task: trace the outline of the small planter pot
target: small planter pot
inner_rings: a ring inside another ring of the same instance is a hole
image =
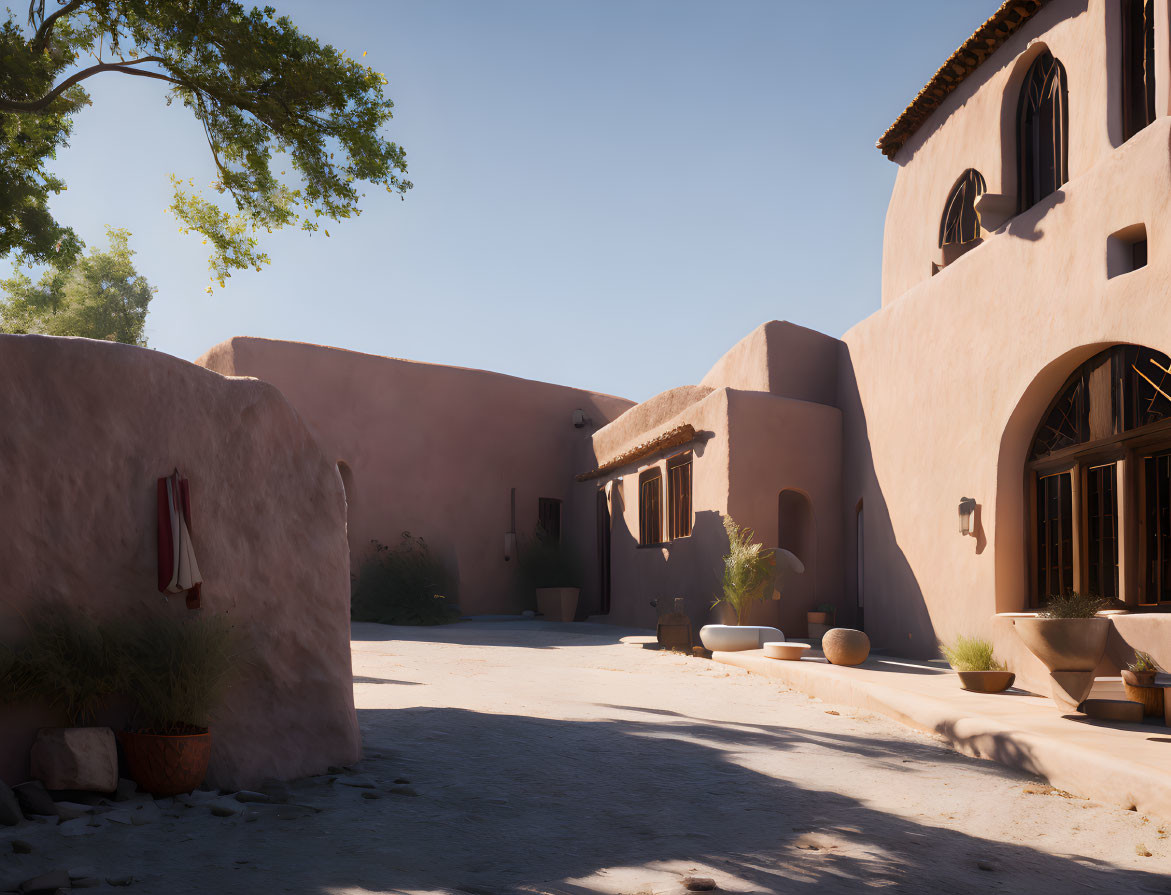
[[[829,624],[829,612],[809,611],[811,612],[807,612],[807,624],[825,625]]]
[[[1015,674],[1007,671],[992,670],[988,671],[956,671],[957,675],[960,681],[961,688],[968,691],[984,693],[1000,693],[1012,686],[1015,680]]]
[[[1136,672],[1129,669],[1122,669],[1121,676],[1125,684],[1135,687],[1149,687],[1154,685],[1157,671],[1144,671]]]
[[[536,594],[538,610],[547,620],[566,622],[571,622],[575,619],[580,589],[576,587],[557,587],[555,588],[536,588]]]
[[[191,733],[168,735],[134,731],[125,731],[119,734],[131,779],[143,790],[157,797],[167,797],[191,792],[202,783],[206,775],[211,753],[211,738],[208,730],[197,730]]]

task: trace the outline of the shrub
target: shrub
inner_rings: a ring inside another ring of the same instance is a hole
[[[201,615],[192,617],[161,615],[128,624],[123,635],[127,690],[138,706],[135,718],[140,731],[159,734],[183,733],[207,727],[224,699],[242,659],[240,634],[223,615]]]
[[[1093,618],[1100,611],[1107,607],[1109,601],[1097,595],[1085,593],[1070,592],[1065,594],[1050,596],[1045,606],[1039,613],[1039,617],[1055,619],[1086,618]]]
[[[764,587],[773,576],[775,565],[775,556],[771,551],[765,552],[761,544],[753,543],[754,531],[737,525],[730,516],[724,515],[722,519],[729,542],[729,553],[724,556],[722,575],[722,594],[713,601],[712,608],[724,602],[735,610],[737,624],[742,624],[744,615],[751,603],[765,598]]]
[[[948,663],[957,671],[1005,671],[1007,666],[995,660],[992,642],[976,637],[959,636],[950,644],[940,643],[940,649]]]
[[[111,625],[98,623],[84,613],[58,605],[46,605],[37,608],[24,618],[28,634],[16,647],[6,648],[0,659],[0,699],[7,702],[40,702],[64,713],[70,726],[83,726],[93,722],[97,711],[109,697],[124,690],[126,684],[123,642]]]
[[[576,587],[580,586],[581,576],[577,565],[567,547],[545,530],[542,526],[538,525],[531,540],[520,552],[519,559],[522,578],[526,587],[531,591],[537,588]]]
[[[372,555],[361,565],[352,594],[351,615],[353,620],[398,625],[434,625],[458,621],[459,613],[445,596],[450,580],[442,563],[432,555],[424,539],[403,531],[399,545],[393,549],[374,541]]]
[[[1158,671],[1158,667],[1153,658],[1150,654],[1135,650],[1135,660],[1128,665],[1129,670],[1136,673],[1142,673]]]

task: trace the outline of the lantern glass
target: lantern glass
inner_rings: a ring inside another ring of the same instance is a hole
[[[959,531],[962,536],[970,535],[971,531],[972,517],[976,507],[975,499],[963,497],[960,501],[958,509],[959,521]]]

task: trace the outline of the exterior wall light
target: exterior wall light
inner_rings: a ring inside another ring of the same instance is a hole
[[[959,503],[958,509],[959,523],[959,532],[963,537],[972,533],[972,521],[976,506],[976,502],[974,498],[962,497]]]

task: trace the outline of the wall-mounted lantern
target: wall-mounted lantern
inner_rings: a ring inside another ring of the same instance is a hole
[[[976,500],[972,498],[962,497],[959,503],[958,509],[959,523],[959,532],[963,537],[972,533],[972,522],[976,507]]]

